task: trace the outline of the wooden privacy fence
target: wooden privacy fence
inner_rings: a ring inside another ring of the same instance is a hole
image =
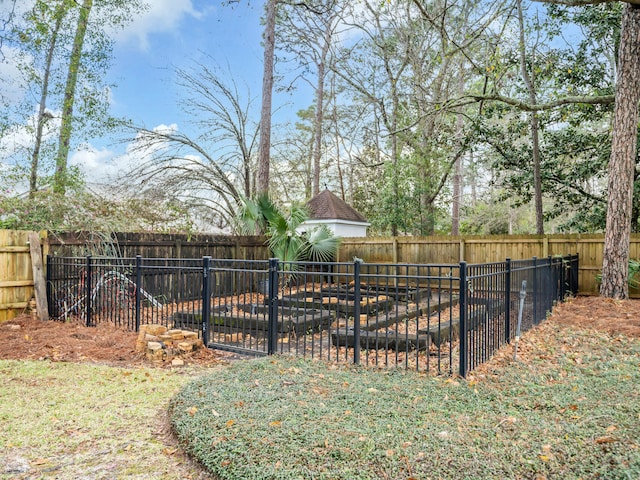
[[[269,258],[269,250],[264,237],[258,236],[248,236],[167,234],[151,233],[122,232],[107,234],[84,232],[67,232],[63,233],[48,233],[49,254],[66,257],[72,256],[83,257],[88,255],[113,257],[134,258],[138,255],[148,258],[201,258],[208,255],[214,258],[256,260],[265,260]]]
[[[41,253],[39,242],[46,239],[46,232],[37,233],[28,231],[0,230],[0,322],[8,320],[28,310],[29,302],[34,295],[34,271],[42,273],[42,256],[37,262],[33,262],[31,252],[34,249]],[[30,236],[39,240],[37,245],[29,245]],[[46,309],[46,297],[44,303],[39,305]],[[42,294],[44,292],[44,285],[40,285]],[[45,243],[45,256],[46,254],[46,240]]]
[[[457,264],[463,260],[471,264],[499,261],[509,258],[513,260],[579,253],[580,261],[579,280],[580,294],[593,295],[598,293],[597,276],[602,266],[604,234],[554,234],[556,235],[480,236],[385,237],[343,238],[336,260],[342,262],[349,262],[358,257],[369,263]],[[118,233],[110,235],[91,234],[87,232],[40,235],[47,238],[44,245],[45,253],[63,256],[107,255],[133,258],[137,255],[153,258],[201,258],[205,256],[224,259],[265,260],[270,256],[264,237],[241,237],[218,235],[153,234],[147,233]],[[0,231],[0,320],[23,311],[33,292],[33,284],[27,239],[29,232]],[[631,236],[630,258],[640,259],[640,233]],[[631,290],[631,297],[640,298],[640,291]]]
[[[580,258],[579,273],[579,293],[585,295],[598,295],[597,276],[601,270],[603,258],[604,234],[557,234],[551,235],[487,236],[464,236],[401,237],[343,238],[338,255],[338,261],[349,261],[356,257],[370,263],[449,263],[454,264],[465,261],[471,264],[502,261],[507,258],[514,260],[536,257],[541,258],[552,256],[578,253]],[[630,258],[640,259],[640,234],[632,234],[630,246]],[[629,294],[634,298],[640,298],[640,291],[632,289]]]

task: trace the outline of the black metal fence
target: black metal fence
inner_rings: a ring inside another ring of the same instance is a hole
[[[50,315],[59,319],[78,319],[90,326],[105,321],[137,331],[141,324],[152,323],[198,331],[208,347],[256,355],[280,353],[384,367],[395,366],[433,373],[456,372],[464,376],[477,365],[489,359],[496,350],[544,319],[555,303],[577,293],[578,255],[471,265],[462,262],[454,265],[282,262],[277,259],[258,261],[215,259],[154,259],[132,258],[48,257],[47,282]]]

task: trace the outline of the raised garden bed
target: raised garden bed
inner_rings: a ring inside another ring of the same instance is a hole
[[[353,292],[343,291],[336,289],[325,289],[316,291],[302,291],[294,294],[282,296],[279,300],[281,305],[302,308],[320,310],[329,310],[335,312],[335,316],[343,316],[347,317],[355,315],[356,308],[355,301],[355,295]],[[393,298],[386,295],[376,294],[370,295],[362,294],[359,301],[360,310],[360,314],[372,315],[377,312],[383,312],[388,310],[396,302]]]
[[[260,304],[241,304],[230,308],[225,305],[213,308],[210,317],[211,328],[215,330],[224,329],[229,332],[240,331],[266,332],[268,328],[268,307]],[[278,307],[278,332],[282,334],[290,332],[301,334],[311,331],[316,331],[327,328],[336,316],[330,311],[289,306],[287,307]],[[200,309],[192,312],[178,312],[173,315],[173,322],[176,328],[201,328],[202,322],[202,313]]]

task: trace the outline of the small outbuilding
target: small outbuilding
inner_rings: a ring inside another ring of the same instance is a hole
[[[366,236],[367,228],[371,224],[361,214],[329,190],[325,189],[309,201],[307,205],[310,214],[310,218],[302,224],[303,228],[311,228],[320,225],[325,225],[332,231],[335,236],[342,237],[362,237]]]

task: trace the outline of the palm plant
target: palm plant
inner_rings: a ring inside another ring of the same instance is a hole
[[[331,261],[337,251],[339,240],[326,226],[322,225],[306,231],[300,229],[303,222],[308,219],[309,215],[305,208],[297,205],[291,206],[288,211],[284,211],[275,204],[268,195],[264,194],[253,199],[243,198],[239,210],[238,218],[240,229],[243,233],[251,234],[264,233],[266,237],[273,256],[278,258],[284,262],[292,262],[309,260],[324,262]]]

